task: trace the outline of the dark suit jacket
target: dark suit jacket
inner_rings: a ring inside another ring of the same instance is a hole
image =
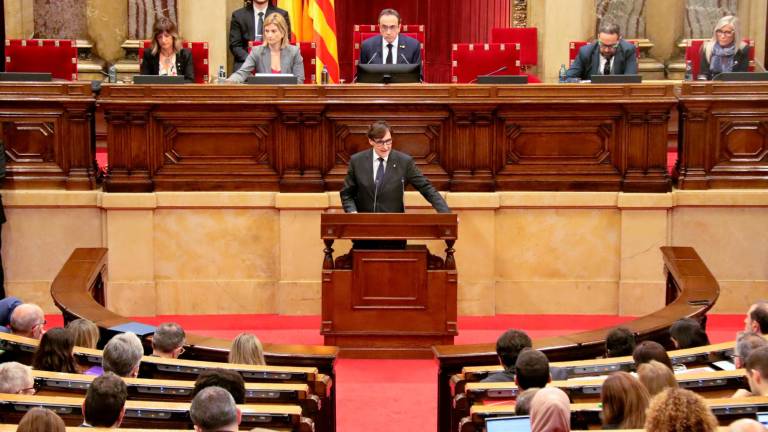
[[[397,51],[397,58],[394,63],[402,64],[407,63],[403,60],[403,56],[406,59],[408,64],[422,63],[420,44],[416,39],[399,33]],[[360,60],[360,64],[383,64],[386,58],[386,52],[382,52],[382,44],[383,38],[380,34],[364,40],[361,47]]]
[[[22,304],[22,303],[18,298],[14,297],[7,297],[0,300],[0,326],[6,330],[0,330],[4,332],[11,332],[6,328],[10,323],[10,319],[12,314],[16,307]]]
[[[734,53],[734,62],[732,72],[747,72],[749,64],[749,45],[745,44],[745,46]],[[710,61],[705,54],[706,43],[702,45],[700,53],[700,63],[699,76],[705,76],[707,80],[713,79],[714,75],[710,70]]]
[[[231,19],[229,35],[229,48],[233,55],[234,59],[234,64],[233,71],[238,71],[248,55],[248,42],[255,40],[256,25],[253,4],[248,5],[233,12]],[[282,9],[275,7],[270,3],[266,11],[265,17],[273,13],[279,13],[285,18],[288,28],[288,36],[289,40],[291,36],[291,26],[288,12]]]
[[[404,189],[407,184],[413,185],[432,205],[440,213],[449,213],[450,209],[442,197],[415,165],[414,161],[409,155],[395,150],[391,151],[388,158],[384,176],[379,185],[377,193],[373,178],[373,149],[368,149],[357,153],[351,157],[346,177],[340,195],[345,212],[376,212],[401,213],[405,212],[403,200]]]
[[[194,67],[191,50],[183,49],[176,53],[176,63],[177,73],[184,76],[187,81],[194,82]],[[151,48],[144,49],[144,54],[141,66],[141,75],[158,75],[160,67],[159,62],[159,54],[153,56]]]
[[[591,76],[599,74],[600,55],[599,44],[595,42],[581,47],[573,63],[567,72],[567,78],[578,78],[584,80],[589,80]],[[615,52],[611,72],[612,75],[617,75],[638,74],[638,69],[636,51],[634,44],[621,39]]]

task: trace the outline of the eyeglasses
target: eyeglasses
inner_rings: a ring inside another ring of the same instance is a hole
[[[36,325],[40,326],[45,326],[47,324],[47,320],[44,320]]]
[[[386,32],[391,31],[393,32],[399,29],[399,25],[380,25],[380,30]]]
[[[393,142],[393,141],[391,138],[386,140],[374,140],[374,144],[382,147],[391,146]]]
[[[610,44],[605,44],[601,42],[599,44],[601,49],[606,49],[613,50],[617,48],[618,44],[619,43],[608,45]]]
[[[729,30],[716,30],[715,33],[719,35],[731,36],[736,32]]]
[[[30,394],[34,395],[35,394],[40,390],[41,386],[40,382],[35,381],[32,387],[25,388],[18,391],[17,394]]]

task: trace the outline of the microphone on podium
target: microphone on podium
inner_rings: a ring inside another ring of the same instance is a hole
[[[506,66],[502,66],[502,67],[495,70],[494,71],[484,75],[485,76],[491,76],[503,71],[507,70],[509,68]],[[472,80],[469,82],[470,84],[476,82],[478,78],[476,76],[476,78]]]

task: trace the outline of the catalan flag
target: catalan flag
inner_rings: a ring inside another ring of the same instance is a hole
[[[285,10],[288,12],[291,23],[291,31],[292,29],[291,41],[295,43],[309,40],[307,38],[308,36],[311,40],[311,34],[305,37],[304,30],[305,27],[303,23],[304,19],[304,2],[307,0],[277,0],[277,7]]]
[[[327,69],[331,83],[339,83],[339,67],[337,45],[334,0],[305,0],[307,8],[304,14],[312,20],[313,40],[317,46],[317,77],[320,78],[324,65]]]

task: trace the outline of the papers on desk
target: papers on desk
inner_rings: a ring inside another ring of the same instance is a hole
[[[737,370],[735,364],[729,361],[725,360],[721,361],[717,361],[712,364],[722,370],[729,371]]]
[[[713,372],[716,370],[710,367],[699,367],[697,368],[683,369],[679,370],[675,369],[675,375],[682,375],[690,373],[707,372]]]

